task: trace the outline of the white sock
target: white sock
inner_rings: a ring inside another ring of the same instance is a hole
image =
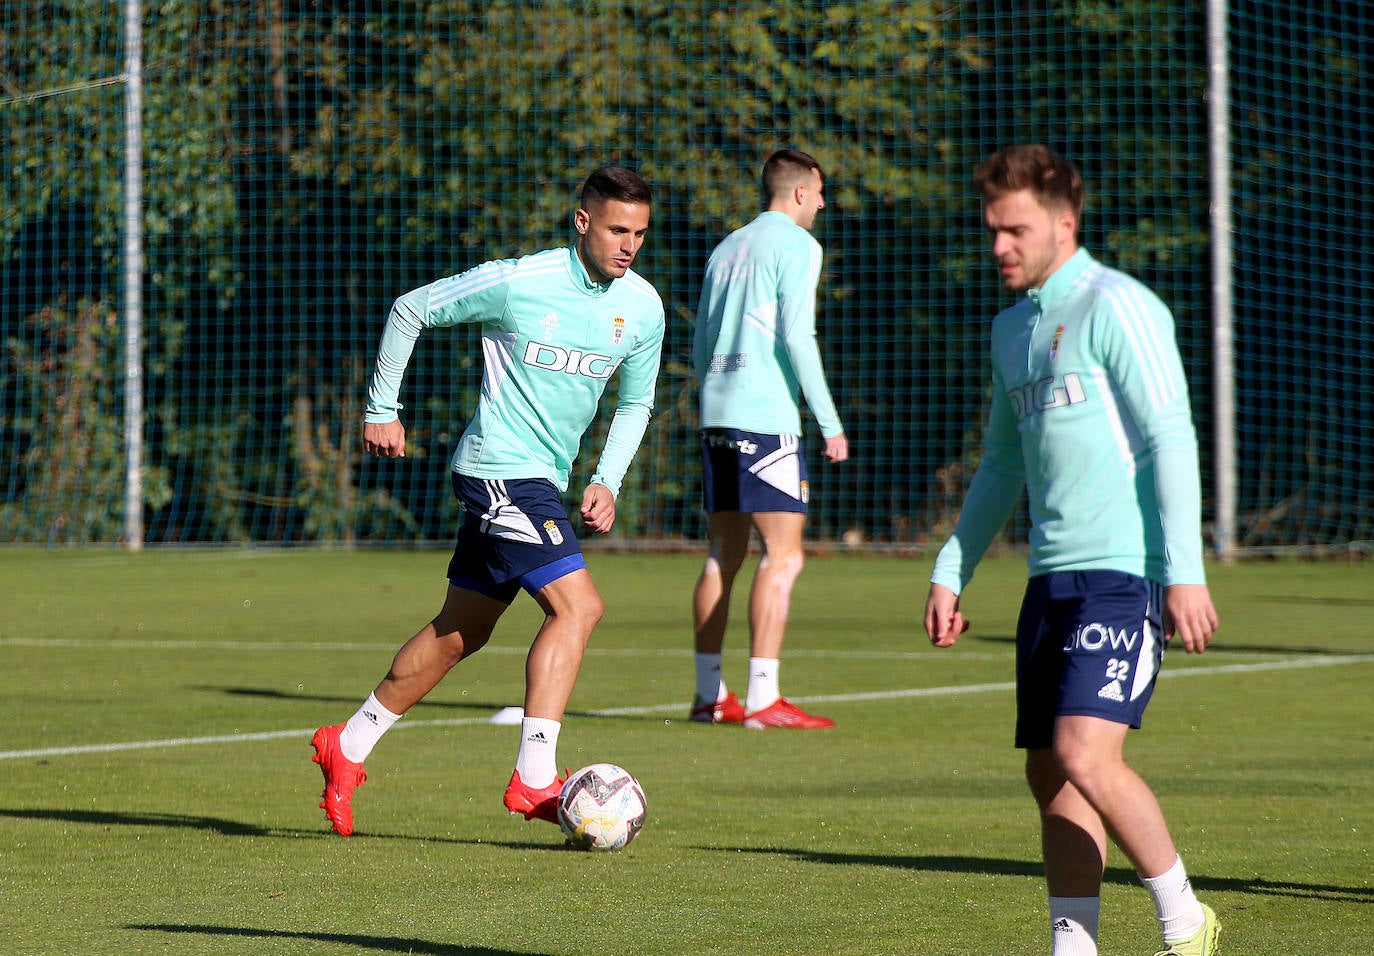
[[[696,652],[695,657],[696,681],[696,697],[709,702],[718,702],[726,696],[727,690],[721,674],[722,666],[722,654]]]
[[[1206,920],[1200,904],[1193,891],[1180,857],[1176,859],[1174,865],[1163,874],[1152,878],[1141,877],[1141,882],[1152,894],[1165,943],[1171,943],[1187,939],[1196,933]]]
[[[340,750],[346,759],[360,763],[365,760],[383,734],[400,719],[401,715],[392,713],[377,701],[375,694],[371,694],[355,714],[348,720],[340,734]]]
[[[771,705],[780,697],[779,684],[779,674],[780,662],[776,659],[750,657],[749,662],[749,675],[746,710],[752,713],[763,709]]]
[[[543,789],[557,778],[556,752],[561,723],[552,719],[524,717],[522,721],[522,736],[515,767],[525,785],[535,789]]]
[[[1052,896],[1048,898],[1052,930],[1052,956],[1097,956],[1098,952],[1096,942],[1100,910],[1100,897],[1056,897]]]

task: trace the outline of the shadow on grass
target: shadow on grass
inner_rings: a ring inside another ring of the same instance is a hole
[[[121,813],[102,811],[46,809],[0,809],[0,817],[35,820],[52,820],[99,826],[133,826],[183,828],[204,830],[228,836],[282,836],[303,837],[321,835],[306,831],[264,827],[216,817],[166,813]]]
[[[717,852],[769,854],[787,856],[803,862],[839,865],[877,865],[912,870],[962,874],[1043,877],[1043,868],[1039,862],[965,856],[903,856],[833,853],[777,847],[735,847],[717,846],[698,848]],[[1287,896],[1303,899],[1374,904],[1374,888],[1366,886],[1343,886],[1250,878],[1246,879],[1190,875],[1191,884],[1199,891],[1233,892],[1269,896]],[[1135,871],[1122,867],[1107,867],[1103,881],[1107,884],[1140,887]]]
[[[229,836],[336,840],[342,838],[325,829],[323,822],[320,830],[260,826],[222,818],[195,815],[147,812],[143,813],[52,809],[0,809],[0,818],[59,821],[105,827],[126,826],[197,829]],[[404,834],[370,833],[356,829],[350,840],[365,839],[401,840],[429,844],[447,844],[494,847],[526,851],[584,852],[566,843],[542,843],[522,841],[504,841]]]
[[[236,687],[201,685],[189,689],[199,691],[267,700],[301,701],[346,705],[354,710],[361,702],[357,696],[339,696],[290,693],[270,688]],[[510,706],[520,706],[522,701],[518,699],[512,702],[448,701],[424,699],[407,713],[423,718],[429,710],[469,710],[484,714],[491,714]],[[566,716],[589,718],[627,720],[657,720],[662,719],[655,714],[620,714],[601,711],[582,711],[568,710]]]
[[[202,685],[190,688],[199,691],[256,699],[300,702],[304,701],[333,704],[346,704],[355,708],[361,701],[355,694],[350,696],[292,693],[272,688],[229,686]],[[508,704],[476,701],[457,701],[425,700],[416,709],[422,706],[426,708],[479,711],[488,713],[500,710]]]
[[[420,954],[424,956],[536,956],[528,952],[477,946],[457,945],[406,937],[392,937],[342,933],[287,931],[242,927],[207,925],[133,924],[124,928],[148,932],[271,940],[310,940],[344,945],[370,951]]]

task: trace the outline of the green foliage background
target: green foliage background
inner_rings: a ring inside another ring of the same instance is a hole
[[[1211,484],[1211,403],[1205,30],[1200,7],[1171,0],[1008,4],[994,0],[838,3],[409,0],[201,0],[144,4],[143,67],[147,532],[150,542],[409,542],[447,539],[453,513],[442,465],[470,412],[481,369],[476,337],[459,332],[425,340],[403,393],[413,452],[403,465],[357,459],[359,407],[377,335],[392,299],[408,289],[488,259],[566,242],[577,189],[590,168],[613,161],[639,169],[657,190],[651,237],[637,267],[662,291],[671,315],[658,415],[627,486],[618,536],[638,542],[698,537],[694,399],[686,358],[701,266],[712,244],[757,211],[757,168],[775,147],[794,144],[823,161],[831,204],[817,224],[825,250],[820,339],[856,457],[848,468],[816,468],[813,535],[915,547],[944,530],[976,454],[986,379],[982,345],[988,318],[1006,303],[988,273],[968,172],[989,150],[1014,140],[1044,140],[1079,162],[1091,185],[1085,243],[1105,261],[1140,274],[1175,308]],[[1239,383],[1244,546],[1360,545],[1373,539],[1370,280],[1358,257],[1370,238],[1370,14],[1358,4],[1253,4],[1231,15]],[[0,397],[0,541],[117,542],[123,522],[121,275],[124,29],[120,5],[4,0],[0,40],[0,275],[5,352]],[[599,447],[599,431],[583,450],[584,478]]]

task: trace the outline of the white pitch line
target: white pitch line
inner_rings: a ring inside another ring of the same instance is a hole
[[[295,738],[309,738],[315,728],[195,737],[8,751],[0,751],[0,760],[106,753],[197,745],[251,742]],[[1192,677],[1369,663],[1374,663],[1374,655],[1342,655],[1216,666],[1195,666],[1184,669],[1162,671],[1161,677]],[[800,703],[826,703],[933,697],[1013,690],[1015,685],[1011,682],[987,683],[791,698]],[[580,713],[581,716],[614,717],[685,711],[687,703],[604,709]],[[489,716],[480,717],[402,721],[395,728],[447,727],[489,724]]]

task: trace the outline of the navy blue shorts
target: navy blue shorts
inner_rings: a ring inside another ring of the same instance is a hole
[[[700,432],[703,467],[704,508],[709,513],[731,511],[746,513],[769,512],[796,512],[804,514],[808,511],[809,488],[800,439],[792,435],[772,435],[727,428],[709,428]]]
[[[1056,717],[1067,715],[1093,716],[1139,728],[1143,713],[1153,691],[1164,653],[1162,622],[1163,586],[1146,578],[1114,571],[1054,572],[1029,579],[1017,628],[1017,748],[1052,747]]]
[[[452,473],[453,490],[466,512],[448,569],[449,582],[456,587],[471,590],[510,604],[522,587],[533,594],[551,582],[587,565],[557,486],[545,479],[480,479]]]

